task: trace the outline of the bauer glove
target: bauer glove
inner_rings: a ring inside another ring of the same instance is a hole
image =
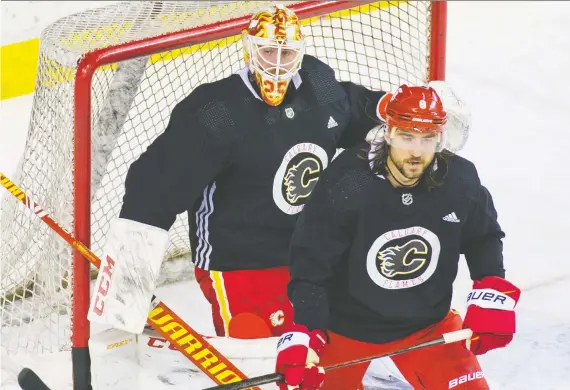
[[[489,276],[474,282],[473,289],[468,296],[467,300],[468,306],[464,322],[464,328],[470,328],[473,332],[473,337],[466,342],[466,346],[476,355],[481,355],[493,349],[504,347],[512,341],[516,328],[515,314],[514,310],[520,296],[520,289],[504,279],[496,276]]]
[[[280,373],[284,375],[284,382],[278,382],[279,390],[314,390],[318,389],[323,385],[325,372],[323,368],[318,365],[322,351],[326,342],[326,337],[323,332],[316,330],[309,332],[306,326],[295,324],[285,333],[281,337],[278,343],[277,348],[276,372]]]

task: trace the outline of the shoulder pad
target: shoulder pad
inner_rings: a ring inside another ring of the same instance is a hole
[[[244,113],[244,109],[251,105],[256,99],[245,85],[239,75],[235,74],[229,77],[210,83],[203,84],[199,86],[192,92],[190,96],[194,95],[194,99],[197,103],[196,107],[201,111],[206,113],[216,109],[222,109],[221,116],[226,112],[231,111],[235,116],[235,113]],[[223,109],[219,104],[224,104]]]
[[[313,93],[319,105],[326,105],[333,102],[348,99],[344,89],[336,79],[334,71],[330,66],[314,57],[308,55],[304,55],[303,64],[300,73],[303,83],[313,90]]]
[[[206,83],[198,86],[184,99],[174,108],[181,114],[189,116],[189,121],[194,121],[206,129],[210,135],[214,135],[221,138],[229,138],[224,141],[231,141],[231,138],[239,138],[240,136],[239,131],[224,131],[230,128],[247,128],[243,126],[236,126],[248,116],[244,114],[248,104],[247,97],[255,98],[244,88],[240,89],[242,82],[239,76],[232,76],[210,83]],[[239,93],[242,91],[246,91],[249,95]],[[188,123],[189,127],[193,124]]]
[[[477,196],[478,190],[481,184],[476,167],[472,162],[458,155],[454,155],[448,162],[448,178],[451,185],[459,185],[463,187],[466,195],[471,198]]]
[[[212,102],[228,102],[228,105],[235,105],[242,101],[245,96],[249,96],[253,97],[244,85],[240,77],[234,74],[229,77],[218,80],[213,82],[201,84],[194,89],[184,100],[188,100],[188,104],[197,109],[208,109]]]
[[[345,186],[352,187],[351,183],[355,184],[355,182],[360,181],[365,177],[367,177],[374,181],[374,175],[371,173],[367,159],[369,148],[369,144],[363,143],[354,147],[347,149],[340,153],[326,170],[324,175],[336,182],[335,186]]]

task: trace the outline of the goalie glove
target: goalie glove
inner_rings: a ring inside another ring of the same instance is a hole
[[[143,331],[149,311],[152,297],[168,240],[168,232],[160,228],[121,218],[112,222],[105,248],[105,255],[102,261],[95,287],[95,291],[92,295],[88,316],[89,321],[106,325],[132,333],[139,334]]]
[[[317,390],[323,385],[325,372],[323,368],[318,365],[322,351],[326,342],[326,337],[323,332],[316,330],[309,332],[306,326],[296,324],[291,327],[289,331],[283,334],[279,340],[277,348],[276,371],[284,375],[284,382],[278,382],[279,390]]]
[[[504,279],[496,276],[488,276],[480,280],[474,282],[473,289],[468,296],[467,302],[468,306],[464,322],[464,328],[470,328],[473,332],[473,339],[467,341],[467,346],[475,355],[481,355],[493,349],[504,347],[512,341],[516,328],[515,314],[514,310],[520,296],[520,289]]]

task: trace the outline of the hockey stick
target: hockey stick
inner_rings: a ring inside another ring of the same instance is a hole
[[[463,329],[461,330],[445,333],[441,337],[393,352],[349,361],[325,367],[326,371],[332,370],[381,358],[386,357],[393,356],[420,349],[432,346],[446,344],[468,339],[473,335],[471,329]],[[280,373],[273,373],[255,377],[237,382],[208,388],[203,390],[235,390],[246,389],[253,386],[258,386],[284,380],[284,376]]]
[[[23,390],[50,390],[48,386],[42,381],[34,371],[29,368],[25,367],[21,371],[18,376],[18,383]]]
[[[152,308],[148,316],[147,322],[160,334],[210,378],[217,384],[228,384],[248,378],[224,356],[155,296],[153,296],[151,303]],[[22,203],[42,220],[60,236],[96,267],[100,268],[101,260],[86,247],[56,222],[34,201],[4,175],[0,171],[0,183]]]

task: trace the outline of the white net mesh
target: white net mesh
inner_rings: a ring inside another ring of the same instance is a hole
[[[149,40],[169,32],[188,30],[205,23],[220,22],[256,12],[264,2],[143,2],[121,3],[67,17],[51,25],[41,36],[39,66],[32,113],[25,150],[16,177],[10,178],[67,230],[73,232],[73,181],[74,83],[77,64],[86,52],[135,40]],[[91,87],[92,189],[91,250],[100,256],[110,221],[118,215],[124,191],[123,184],[128,167],[165,128],[172,108],[198,85],[226,77],[243,67],[241,38],[235,35],[226,38],[176,49],[147,57],[141,57],[99,68],[96,72]],[[25,211],[12,196],[6,195],[2,204],[0,246],[1,272],[2,350],[11,354],[20,350],[53,351],[69,348],[71,297],[71,248],[37,217]],[[350,80],[373,89],[392,90],[403,82],[416,83],[426,81],[429,61],[430,1],[378,2],[304,21],[308,54],[314,55],[334,67],[339,80]],[[166,259],[191,256],[186,217],[180,216],[171,230]]]

